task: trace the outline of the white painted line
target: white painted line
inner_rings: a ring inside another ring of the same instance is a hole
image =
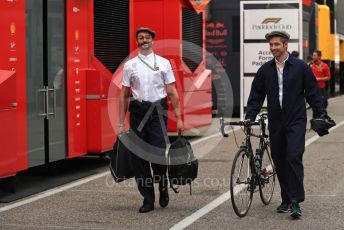
[[[176,230],[180,230],[185,228],[189,226],[197,220],[203,216],[219,206],[225,202],[230,199],[230,191],[228,191],[220,196],[216,199],[197,211],[179,222],[169,229]],[[314,142],[320,138],[318,135],[316,135],[307,140],[305,144],[305,147],[307,147]],[[343,125],[344,125],[344,121],[342,121],[334,127],[329,130],[329,132],[330,132]],[[240,190],[236,190],[235,192],[240,192]]]
[[[324,195],[320,194],[319,195],[313,194],[307,194],[307,197],[335,197],[338,195],[332,194],[327,194],[329,195],[323,194]]]
[[[311,144],[320,138],[320,136],[316,135],[312,137],[307,140],[305,144],[305,147],[309,146]],[[335,126],[330,129],[329,132],[331,132],[341,126],[344,125],[344,121],[341,122]]]
[[[0,207],[0,212],[8,211],[8,210],[36,201],[55,194],[62,192],[69,189],[86,183],[96,179],[100,178],[109,174],[111,173],[109,172],[105,172],[94,175],[85,178],[71,183],[55,188],[48,190],[33,196],[27,199],[22,200],[6,206],[2,207]]]
[[[230,199],[230,191],[228,191],[220,196],[216,199],[197,211],[191,215],[187,217],[173,226],[170,230],[177,230],[186,228],[198,219],[209,212],[217,207],[229,199]]]
[[[193,141],[190,142],[191,145],[195,145],[202,142],[212,138],[219,137],[221,137],[222,136],[220,132],[213,134],[209,136],[201,138],[197,140]]]

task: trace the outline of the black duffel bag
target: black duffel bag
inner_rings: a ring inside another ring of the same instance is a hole
[[[191,182],[197,178],[198,168],[198,161],[194,155],[192,150],[191,145],[188,140],[186,140],[184,136],[179,135],[176,141],[172,143],[169,149],[167,158],[168,162],[168,175],[170,186],[174,191],[174,192],[178,193],[178,185],[183,185],[190,184],[190,195],[191,193]]]
[[[132,154],[130,150],[122,143],[124,142],[128,142],[124,140],[129,137],[129,133],[122,133],[117,136],[117,139],[113,147],[113,149],[109,154],[110,160],[110,164],[109,166],[111,174],[116,182],[118,183],[130,178],[134,176],[133,170],[132,159]]]
[[[319,118],[314,118],[310,120],[311,125],[311,129],[313,129],[319,136],[323,136],[329,134],[328,130],[336,125],[336,124],[334,120],[332,119],[327,115],[324,115]]]

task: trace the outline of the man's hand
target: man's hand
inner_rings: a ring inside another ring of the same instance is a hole
[[[178,133],[182,133],[184,131],[184,127],[183,124],[182,119],[178,119],[177,122],[177,131]]]
[[[125,118],[128,107],[130,92],[130,87],[128,87],[122,86],[122,90],[120,95],[119,108],[119,112],[120,122],[118,125],[119,130],[118,133],[121,133],[126,131],[125,128]]]
[[[244,133],[247,134],[247,131],[248,127],[246,126],[244,126]]]
[[[126,128],[124,123],[121,123],[117,126],[119,127],[118,131],[118,135],[119,134],[126,132]]]
[[[181,115],[180,104],[178,93],[175,86],[175,83],[171,83],[166,85],[166,90],[169,97],[175,114],[177,118],[177,131],[178,133],[182,133],[184,130],[183,123],[181,119]]]
[[[248,129],[250,129],[250,127],[246,125],[244,127],[244,132],[247,136]],[[243,121],[246,123],[246,124],[250,122],[252,120],[249,119],[247,119]]]

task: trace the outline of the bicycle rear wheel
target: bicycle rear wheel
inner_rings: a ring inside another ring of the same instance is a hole
[[[263,204],[268,205],[272,199],[275,186],[275,182],[276,172],[275,167],[272,160],[270,152],[270,147],[268,142],[262,156],[262,160],[260,176],[260,181],[259,186],[260,196],[263,203]]]
[[[253,196],[252,181],[250,164],[250,160],[247,155],[245,149],[240,149],[237,153],[235,157],[233,162],[231,171],[230,188],[231,200],[233,208],[236,214],[240,217],[244,217],[247,213],[251,205]]]

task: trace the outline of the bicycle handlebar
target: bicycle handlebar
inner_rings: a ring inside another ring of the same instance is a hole
[[[261,124],[257,121],[251,121],[247,120],[243,121],[229,122],[225,122],[223,118],[220,118],[221,130],[221,132],[224,137],[228,137],[228,135],[224,130],[225,126],[229,125],[234,126],[242,126],[246,127],[257,126]]]
[[[234,126],[242,126],[250,128],[252,126],[257,126],[262,125],[263,132],[263,136],[265,137],[269,137],[265,134],[265,129],[266,125],[265,120],[269,119],[268,118],[268,114],[267,112],[263,112],[259,114],[258,113],[259,118],[258,121],[254,121],[246,120],[242,121],[226,122],[221,116],[220,120],[221,128],[221,132],[224,137],[228,137],[228,135],[224,130],[225,126],[229,125]]]
[[[228,125],[237,126],[245,126],[247,127],[259,125],[260,123],[256,121],[238,121],[236,122],[225,122],[226,125],[227,125],[226,123],[228,123]]]

